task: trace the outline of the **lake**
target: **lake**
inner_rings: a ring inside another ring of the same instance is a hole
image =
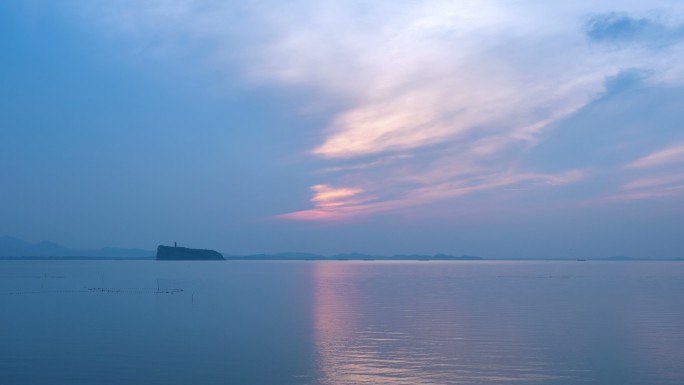
[[[440,262],[308,261],[272,262],[42,261],[0,261],[0,384],[249,384],[330,384],[566,384],[627,385],[684,384],[684,262],[572,262],[474,261]]]

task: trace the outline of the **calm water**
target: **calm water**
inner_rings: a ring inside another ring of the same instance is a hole
[[[586,384],[607,385],[684,384],[684,262],[224,262],[84,261],[1,261],[0,266],[0,384],[277,384]]]

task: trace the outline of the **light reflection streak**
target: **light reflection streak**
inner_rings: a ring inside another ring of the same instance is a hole
[[[314,311],[315,342],[318,358],[318,383],[328,385],[370,384],[425,385],[448,384],[550,384],[563,379],[544,356],[544,350],[532,343],[514,317],[505,317],[506,312],[518,313],[521,309],[490,297],[480,298],[500,309],[502,317],[494,319],[484,312],[477,302],[464,298],[459,284],[454,285],[454,277],[438,277],[434,285],[411,281],[410,274],[416,265],[396,263],[395,273],[404,278],[377,276],[371,263],[351,262],[321,262],[314,265]]]
[[[432,355],[429,351],[417,351],[411,355],[405,355],[410,359],[401,359],[393,352],[385,350],[388,346],[407,337],[406,333],[394,331],[378,331],[373,329],[373,325],[363,323],[359,300],[362,293],[359,289],[353,264],[332,264],[320,263],[315,266],[315,311],[316,344],[319,354],[319,367],[322,384],[332,385],[353,384],[396,384],[435,385],[441,383],[431,379],[427,373],[421,373],[420,366],[425,365]]]

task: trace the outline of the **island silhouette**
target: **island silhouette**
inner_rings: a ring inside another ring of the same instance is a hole
[[[217,252],[217,251],[205,249],[195,249],[183,247],[178,247],[176,243],[174,246],[169,246],[159,245],[157,249],[156,260],[224,260],[223,255]]]

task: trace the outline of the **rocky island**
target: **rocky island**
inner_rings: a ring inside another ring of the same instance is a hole
[[[195,249],[173,246],[166,246],[160,245],[157,249],[156,260],[224,260],[223,256],[215,250]]]

